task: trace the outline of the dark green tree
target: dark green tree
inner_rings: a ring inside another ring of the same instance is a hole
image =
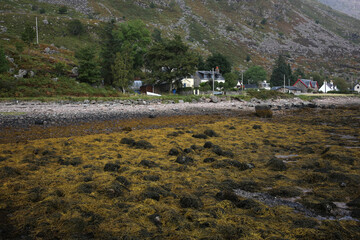
[[[8,62],[5,55],[4,49],[1,46],[0,48],[0,73],[4,73],[4,72],[8,71],[9,67]]]
[[[180,36],[175,36],[175,38],[170,40],[165,38],[162,43],[155,43],[149,50],[146,56],[146,63],[147,69],[149,69],[151,73],[150,75],[154,83],[155,82],[165,82],[171,85],[179,87],[181,86],[181,81],[184,77],[189,76],[195,72],[198,61],[197,57],[182,40]]]
[[[336,85],[340,92],[348,92],[349,90],[349,83],[347,82],[343,78],[337,77],[336,76],[333,81],[335,85]],[[321,87],[320,84],[319,87]]]
[[[206,61],[206,69],[209,70],[216,69],[216,67],[219,67],[220,73],[223,74],[230,73],[231,71],[231,64],[225,56],[219,53],[216,53],[212,55],[208,57],[208,58]]]
[[[270,82],[271,86],[283,86],[284,82],[284,74],[285,76],[286,85],[288,82],[289,77],[291,80],[292,75],[290,66],[286,63],[284,56],[280,55],[279,56],[274,67],[271,75]]]
[[[224,74],[225,82],[224,88],[227,89],[233,89],[237,84],[239,78],[239,74],[236,72],[232,72]]]
[[[204,59],[202,55],[198,55],[198,59],[197,68],[199,70],[205,70],[206,68]]]
[[[262,81],[267,79],[267,74],[264,68],[260,66],[251,66],[246,72],[245,70],[244,77],[244,83],[250,82],[254,84],[259,84],[259,82],[263,82]]]
[[[121,52],[118,52],[116,55],[115,61],[113,65],[112,64],[113,81],[114,81],[113,85],[122,89],[123,93],[125,93],[127,89],[133,80],[133,60],[132,56],[131,49],[125,49]]]
[[[151,38],[150,33],[145,24],[140,20],[135,20],[120,24],[119,30],[114,31],[116,40],[122,45],[120,51],[124,49],[130,50],[133,60],[133,68],[135,71],[140,69],[144,65],[144,60],[143,58],[146,52],[147,48],[151,42]]]
[[[58,13],[61,14],[66,14],[68,10],[67,7],[68,6],[62,5],[64,6],[60,6],[59,10],[58,8]]]
[[[21,36],[21,38],[23,41],[29,45],[33,42],[36,36],[36,35],[35,31],[31,25],[27,24],[25,27],[24,31]]]
[[[80,20],[76,19],[73,20],[68,23],[68,24],[67,28],[70,33],[71,34],[75,36],[80,35],[84,30],[84,28]]]
[[[97,61],[96,60],[96,56],[95,51],[93,48],[89,47],[85,47],[76,52],[75,56],[78,60],[79,62],[79,68],[78,72],[79,74],[77,79],[82,82],[90,83],[91,84],[95,84],[99,83],[101,74],[99,66]]]
[[[108,22],[105,27],[102,35],[103,35],[102,47],[100,55],[101,61],[101,73],[103,78],[106,85],[112,85],[113,83],[113,77],[112,70],[111,66],[113,65],[115,60],[116,52],[119,52],[121,48],[121,43],[115,39],[113,32],[115,28],[115,21],[113,20],[109,22]]]
[[[324,77],[322,76],[318,73],[313,73],[309,75],[313,78],[314,81],[318,81],[317,82],[320,88],[323,84],[324,82]]]
[[[162,42],[162,38],[161,31],[158,29],[156,27],[151,35],[154,42]]]

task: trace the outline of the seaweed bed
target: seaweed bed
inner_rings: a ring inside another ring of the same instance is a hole
[[[229,117],[214,115],[152,118],[123,121],[90,123],[63,127],[43,127],[39,126],[23,129],[2,129],[0,136],[0,239],[360,239],[360,127],[360,108],[330,110],[306,109],[293,111],[267,119],[258,118],[252,115]]]

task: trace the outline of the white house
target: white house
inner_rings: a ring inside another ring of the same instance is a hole
[[[324,81],[323,85],[320,87],[319,91],[325,93],[329,92],[330,91],[339,91],[339,89],[334,85],[333,81],[330,81],[329,83],[325,81]]]
[[[188,87],[195,88],[199,87],[200,83],[208,82],[208,81],[212,80],[213,74],[213,72],[211,71],[198,71],[192,76],[184,78],[181,80],[183,88],[184,87]],[[225,79],[224,78],[220,73],[214,72],[214,76],[215,82],[221,83],[225,83]]]
[[[358,93],[360,93],[360,83],[358,83],[355,85],[353,90]]]

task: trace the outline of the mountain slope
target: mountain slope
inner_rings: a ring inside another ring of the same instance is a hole
[[[340,11],[349,15],[355,18],[360,19],[360,1],[356,0],[318,0],[322,3],[327,5],[336,10]]]
[[[98,43],[101,39],[98,29],[103,22],[113,18],[121,21],[138,18],[142,19],[151,29],[157,28],[161,30],[164,36],[168,37],[179,34],[185,38],[194,50],[198,51],[206,56],[213,52],[220,52],[228,56],[235,66],[242,70],[254,64],[263,65],[270,72],[277,54],[286,54],[293,68],[302,67],[309,71],[321,71],[327,74],[345,74],[360,70],[360,54],[359,50],[360,34],[359,26],[360,21],[338,12],[314,0],[256,0],[252,1],[244,0],[229,0],[225,1],[205,0],[137,0],[133,1],[125,0],[120,1],[110,0],[97,1],[93,0],[46,0],[32,1],[18,0],[17,2],[5,1],[8,7],[1,14],[6,14],[20,18],[21,14],[31,11],[31,5],[40,5],[49,9],[46,14],[39,16],[41,20],[53,18],[55,23],[62,19],[68,21],[69,17],[83,19],[91,33],[82,42],[75,39],[74,43],[88,42],[90,44]],[[73,10],[63,17],[56,14],[56,7],[63,3]],[[70,49],[77,49],[74,44],[61,41],[61,33],[56,33],[54,39],[62,44],[66,43],[66,47]],[[8,26],[18,19],[13,17],[1,24],[8,27],[8,33],[16,33]],[[251,62],[244,61],[249,54]],[[49,37],[44,36],[46,41],[52,41]]]

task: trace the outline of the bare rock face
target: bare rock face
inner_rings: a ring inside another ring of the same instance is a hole
[[[17,79],[23,78],[27,75],[28,71],[23,69],[20,69],[17,75],[15,75],[13,76]]]

